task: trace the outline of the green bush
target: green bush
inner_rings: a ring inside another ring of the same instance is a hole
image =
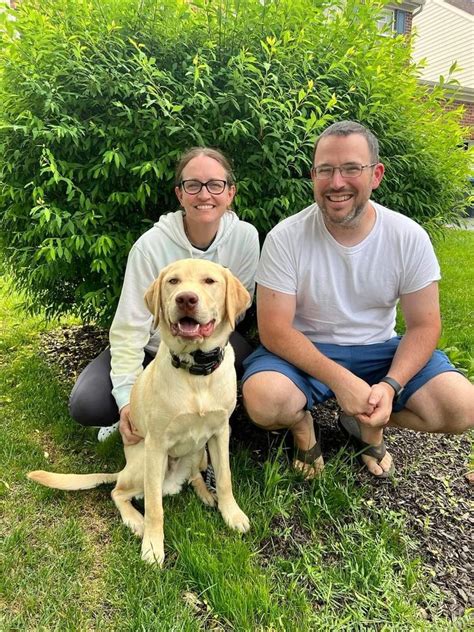
[[[160,214],[177,208],[173,190],[173,167],[178,155],[190,145],[204,144],[222,147],[233,159],[239,186],[235,207],[241,217],[254,223],[263,235],[282,218],[310,204],[312,197],[308,176],[314,139],[332,121],[348,118],[366,123],[379,137],[387,175],[375,199],[420,221],[431,231],[458,217],[467,184],[468,156],[458,148],[462,138],[459,111],[443,112],[443,91],[431,93],[417,84],[418,69],[409,62],[410,50],[404,38],[380,36],[375,22],[381,3],[357,2],[326,3],[308,0],[233,0],[187,2],[182,0],[22,0],[14,22],[0,24],[0,231],[6,265],[33,310],[44,309],[49,316],[68,312],[107,323],[115,308],[129,246]]]

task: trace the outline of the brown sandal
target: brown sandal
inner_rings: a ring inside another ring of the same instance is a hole
[[[341,414],[338,420],[339,427],[340,427],[357,453],[356,455],[359,462],[365,467],[368,467],[362,458],[362,455],[373,457],[378,463],[382,460],[386,453],[386,448],[384,440],[377,446],[365,443],[361,438],[361,433],[359,424],[355,418],[349,415]],[[394,463],[392,462],[390,469],[378,475],[373,473],[368,470],[375,478],[387,478],[393,475],[395,471]]]
[[[315,462],[322,456],[321,445],[321,434],[319,425],[315,423],[315,429],[317,437],[316,442],[313,447],[307,450],[300,449],[295,446],[293,454],[293,466],[298,470],[305,475],[305,479],[309,480],[313,478],[323,470],[324,464],[321,466]],[[298,461],[302,465],[297,465]]]

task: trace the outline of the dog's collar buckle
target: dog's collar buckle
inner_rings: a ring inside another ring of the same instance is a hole
[[[185,358],[181,358],[177,355],[171,352],[170,351],[172,367],[186,369],[190,374],[207,376],[217,369],[223,361],[225,351],[225,347],[218,347],[207,352],[200,351],[199,349],[187,355],[192,357],[193,361],[191,362]]]

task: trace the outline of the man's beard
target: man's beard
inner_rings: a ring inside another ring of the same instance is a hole
[[[356,204],[347,215],[339,217],[336,213],[335,217],[330,215],[327,211],[324,204],[318,203],[318,205],[322,213],[326,225],[331,225],[343,228],[350,229],[358,226],[360,222],[362,214],[367,206],[367,202]]]

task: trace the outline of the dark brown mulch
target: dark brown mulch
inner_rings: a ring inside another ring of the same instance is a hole
[[[400,511],[404,514],[409,534],[416,543],[420,557],[429,569],[430,582],[444,595],[436,613],[454,619],[463,615],[467,608],[474,608],[474,557],[474,488],[465,477],[471,448],[470,440],[465,436],[431,435],[390,428],[386,430],[386,445],[395,459],[397,470],[394,480],[376,479],[365,472],[355,469],[354,474],[361,484],[368,486],[375,505],[383,509]],[[92,326],[61,327],[43,336],[43,350],[48,361],[58,369],[62,377],[72,384],[80,372],[107,344],[107,333]],[[276,452],[274,447],[282,442],[281,435],[260,430],[249,423],[240,404],[232,418],[232,443],[234,451],[241,444],[249,448],[253,458],[261,462]],[[314,408],[314,416],[321,425],[323,451],[326,459],[331,459],[346,443],[336,423],[339,408],[334,400]],[[274,555],[279,549],[276,541],[266,547],[267,555]],[[304,537],[300,527],[295,524],[295,532]],[[286,445],[285,452],[290,454],[290,448]]]

